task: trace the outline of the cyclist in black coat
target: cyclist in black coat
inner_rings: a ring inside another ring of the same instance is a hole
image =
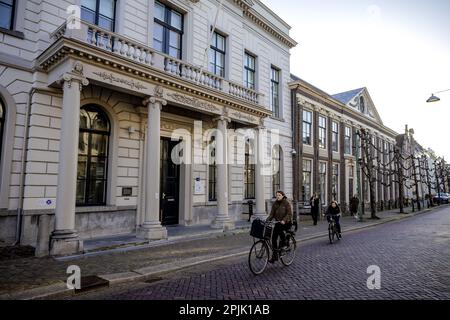
[[[333,200],[330,204],[326,211],[327,221],[330,222],[331,217],[333,218],[336,224],[337,230],[339,234],[340,238],[341,236],[341,228],[339,220],[340,220],[341,212],[341,211],[336,201]]]
[[[273,219],[281,223],[275,224],[272,237],[272,246],[274,250],[272,257],[268,262],[273,263],[278,260],[278,252],[279,248],[285,245],[285,231],[289,230],[292,226],[293,218],[292,208],[284,192],[280,190],[276,192],[276,200],[273,205],[269,216],[266,221],[270,221]],[[280,246],[278,244],[278,238],[280,238],[281,242]]]

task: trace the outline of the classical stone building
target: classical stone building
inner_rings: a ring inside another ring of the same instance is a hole
[[[101,0],[41,1],[12,0],[2,2],[1,16],[8,18],[0,25],[0,76],[1,156],[0,237],[1,241],[43,246],[56,255],[82,251],[84,239],[132,232],[145,239],[158,239],[167,237],[166,225],[187,225],[208,224],[215,228],[232,228],[237,220],[247,219],[247,199],[254,199],[256,214],[264,214],[273,197],[274,190],[283,189],[292,197],[292,174],[291,97],[289,87],[289,49],[297,44],[289,36],[289,26],[258,0],[215,1],[154,0]],[[270,161],[253,163],[253,159],[265,156]],[[174,154],[183,159],[179,164],[174,162]],[[265,167],[280,167],[268,174]]]
[[[394,164],[393,159],[397,133],[384,125],[366,87],[334,95],[330,95],[297,77],[292,76],[292,81],[289,85],[292,91],[292,107],[294,135],[293,139],[296,152],[294,160],[294,201],[299,212],[308,212],[310,196],[316,191],[320,196],[323,206],[327,205],[331,200],[337,200],[346,212],[351,197],[358,194],[357,181],[360,180],[360,189],[364,199],[365,207],[369,208],[369,191],[367,177],[361,170],[357,171],[357,159],[362,156],[355,153],[361,152],[361,139],[357,140],[357,131],[363,129],[372,137],[371,150],[375,165],[383,164],[394,171]],[[394,175],[385,175],[376,170],[375,175],[376,183],[374,189],[374,194],[378,209],[386,209],[394,206],[398,193]]]

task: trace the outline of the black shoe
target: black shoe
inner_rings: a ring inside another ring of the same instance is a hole
[[[270,260],[267,262],[272,263],[273,263],[277,261],[278,261],[278,256],[274,254]]]

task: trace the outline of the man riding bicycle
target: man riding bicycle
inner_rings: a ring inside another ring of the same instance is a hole
[[[325,214],[327,217],[327,221],[330,222],[331,220],[331,218],[335,221],[338,233],[340,238],[342,237],[341,234],[341,228],[339,220],[340,220],[341,212],[339,207],[336,201],[333,200],[327,209]]]
[[[274,219],[280,223],[276,223],[274,227],[272,238],[273,255],[269,262],[273,263],[278,260],[278,254],[279,248],[285,246],[285,242],[286,238],[285,232],[291,228],[293,219],[292,208],[283,191],[276,191],[276,200],[272,207],[269,217],[268,216],[267,221]],[[281,240],[281,246],[278,246],[278,236]]]

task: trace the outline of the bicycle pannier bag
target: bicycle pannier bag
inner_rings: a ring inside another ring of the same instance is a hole
[[[250,234],[251,236],[259,239],[263,239],[264,238],[265,222],[259,219],[256,219],[252,222]]]

